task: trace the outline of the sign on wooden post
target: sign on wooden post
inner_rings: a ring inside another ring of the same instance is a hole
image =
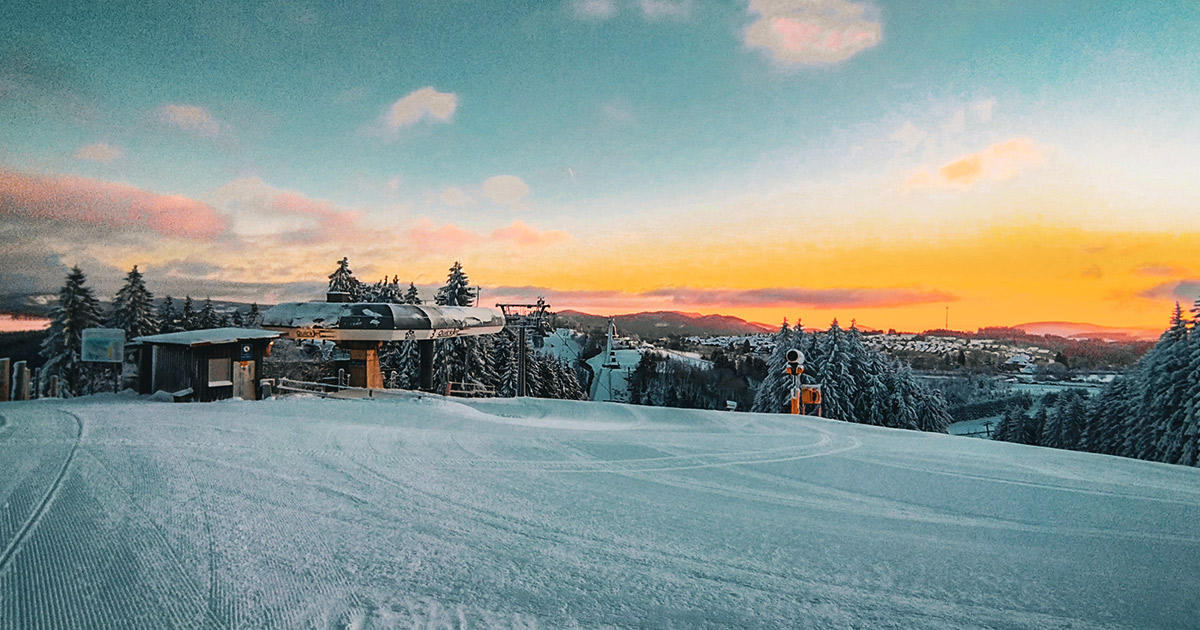
[[[125,333],[123,329],[103,328],[87,328],[82,331],[82,338],[81,359],[86,362],[122,363],[124,359],[124,353]]]

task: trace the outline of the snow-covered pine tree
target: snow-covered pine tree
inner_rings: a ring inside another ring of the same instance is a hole
[[[354,276],[349,266],[348,258],[344,257],[337,263],[338,267],[329,276],[329,280],[328,291],[332,292],[337,291],[348,293],[351,297],[351,299],[357,301],[361,290],[361,283]]]
[[[792,383],[792,377],[784,373],[787,364],[786,352],[794,347],[802,330],[799,320],[794,332],[785,319],[774,337],[775,347],[767,362],[767,374],[757,391],[752,409],[753,412],[774,413],[782,411],[787,407]]]
[[[857,397],[856,405],[859,421],[863,423],[878,426],[887,426],[889,421],[888,410],[889,393],[886,382],[887,375],[891,368],[879,353],[869,353],[866,359],[865,382]]]
[[[66,396],[92,393],[94,376],[92,367],[83,362],[81,357],[82,333],[85,328],[99,327],[104,320],[98,301],[86,284],[86,276],[76,264],[67,275],[64,286],[60,289],[58,303],[50,312],[51,324],[47,335],[42,344],[40,353],[46,360],[41,372],[41,382],[38,387],[43,389],[53,375],[59,377],[60,394]]]
[[[408,289],[404,293],[402,303],[413,305],[420,305],[422,302],[417,289],[414,284],[410,282]]]
[[[113,308],[109,321],[111,327],[124,329],[127,341],[145,335],[155,334],[159,328],[153,305],[153,296],[147,289],[136,264],[127,275],[125,283],[116,293],[113,303]]]
[[[820,344],[822,351],[817,355],[821,362],[818,366],[817,382],[821,385],[822,409],[824,417],[857,422],[851,402],[855,393],[855,382],[851,373],[854,357],[847,340],[848,334],[840,328],[835,318],[829,329],[822,335]]]
[[[201,328],[198,314],[195,309],[194,303],[190,295],[186,295],[183,305],[179,324],[180,328],[187,331],[194,330]]]
[[[435,344],[435,386],[440,392],[449,382],[462,382],[490,386],[494,385],[497,379],[488,354],[490,347],[485,338],[472,336],[441,340]],[[472,306],[475,294],[470,286],[467,274],[463,270],[461,264],[456,261],[449,270],[447,283],[437,291],[436,304],[444,306]]]
[[[390,378],[392,373],[396,375],[395,379],[388,382],[387,387],[392,388],[415,390],[419,388],[420,380],[419,350],[416,341],[401,341],[385,343],[380,355],[381,366],[385,376]]]
[[[210,329],[220,327],[220,319],[210,298],[206,298],[204,304],[197,318],[199,329]]]
[[[518,337],[510,330],[506,329],[497,335],[494,343],[492,356],[493,368],[497,376],[496,392],[499,397],[513,397],[517,395],[519,372],[517,348]]]
[[[259,326],[261,323],[261,313],[258,305],[255,301],[251,306],[246,317],[245,322],[245,326],[252,328]]]
[[[475,293],[470,286],[467,274],[463,271],[461,263],[457,261],[450,268],[446,284],[438,290],[435,301],[438,305],[461,306],[470,306],[474,304]]]
[[[156,318],[159,326],[157,333],[165,333],[176,332],[182,330],[180,323],[180,315],[175,306],[173,298],[168,295],[163,300],[158,309]]]
[[[244,318],[240,309],[236,307],[230,317],[230,326],[241,328],[245,326]]]

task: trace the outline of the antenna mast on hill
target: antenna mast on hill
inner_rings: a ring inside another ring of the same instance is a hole
[[[527,333],[532,330],[536,334],[544,334],[549,328],[546,311],[551,306],[545,302],[544,298],[540,296],[535,304],[496,304],[497,308],[501,309],[505,317],[506,326],[517,329],[518,342],[516,347],[518,359],[518,376],[516,390],[516,394],[519,398],[527,394],[528,353],[527,342]]]

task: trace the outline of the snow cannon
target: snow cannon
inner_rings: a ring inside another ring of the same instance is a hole
[[[804,371],[804,355],[800,350],[792,348],[786,351],[785,358],[787,365],[784,370],[786,374],[791,376],[792,380],[789,403],[791,414],[801,414],[801,407],[800,394],[801,390],[800,377]]]
[[[298,340],[328,340],[350,352],[350,386],[382,389],[383,381],[377,352],[384,341],[416,341],[420,358],[421,390],[432,391],[433,340],[500,333],[506,325],[502,311],[480,307],[432,306],[385,303],[325,302],[283,303],[269,309],[262,315],[262,328],[282,332],[283,337]]]

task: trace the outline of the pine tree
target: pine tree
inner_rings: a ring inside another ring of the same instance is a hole
[[[230,318],[230,325],[240,328],[245,327],[245,322],[242,314],[239,308],[235,308]]]
[[[492,356],[493,368],[497,376],[496,392],[499,397],[514,397],[518,395],[519,366],[518,343],[518,337],[511,330],[505,329],[496,338]]]
[[[196,330],[201,328],[198,314],[195,310],[194,304],[190,295],[187,295],[183,304],[180,321],[180,327],[185,331]]]
[[[473,306],[475,294],[469,284],[468,276],[463,270],[460,262],[456,261],[449,270],[447,283],[438,290],[435,301],[437,305],[450,306]]]
[[[818,371],[817,382],[821,384],[822,410],[825,417],[855,422],[857,421],[851,401],[856,390],[854,379],[851,373],[854,356],[850,350],[846,334],[839,326],[835,318],[829,329],[822,336],[822,351],[817,356],[821,362],[816,366]]]
[[[52,376],[59,376],[60,395],[76,395],[93,392],[94,374],[92,368],[81,360],[82,334],[84,329],[100,326],[103,319],[99,303],[89,287],[85,286],[86,276],[79,267],[75,265],[66,277],[66,281],[59,293],[59,301],[50,314],[51,323],[48,334],[41,345],[41,354],[46,360],[42,370],[42,381],[39,387],[44,387]]]
[[[210,298],[206,298],[203,306],[198,316],[198,329],[211,329],[220,326],[220,319]]]
[[[159,306],[156,318],[160,328],[155,332],[162,333],[167,333],[176,332],[182,330],[180,323],[180,315],[176,309],[173,298],[168,295]]]
[[[252,328],[261,325],[261,313],[258,305],[255,301],[251,306],[245,320],[246,326]]]
[[[756,394],[752,411],[757,412],[775,413],[783,410],[787,407],[792,385],[792,376],[785,373],[787,351],[793,348],[800,336],[801,326],[798,321],[794,331],[789,327],[786,318],[774,337],[775,347],[767,363],[767,373]]]
[[[125,284],[116,293],[113,304],[113,311],[109,320],[109,325],[115,328],[120,328],[125,331],[127,340],[132,340],[138,337],[153,334],[158,330],[159,326],[154,313],[153,296],[146,287],[136,264],[127,276]]]
[[[410,282],[408,289],[404,292],[403,299],[403,304],[416,305],[420,305],[422,302],[417,289],[414,284]]]
[[[337,263],[338,267],[334,272],[329,275],[329,280],[328,291],[333,292],[344,292],[349,294],[354,301],[359,301],[361,289],[361,284],[354,276],[349,266],[348,259],[344,257]]]
[[[439,341],[435,345],[435,377],[436,385],[441,391],[449,382],[459,382],[493,386],[497,380],[489,354],[491,346],[486,338],[471,336],[453,338]],[[474,300],[474,292],[470,286],[468,278],[459,262],[455,262],[449,271],[447,283],[437,291],[436,304],[444,306],[470,306]]]

